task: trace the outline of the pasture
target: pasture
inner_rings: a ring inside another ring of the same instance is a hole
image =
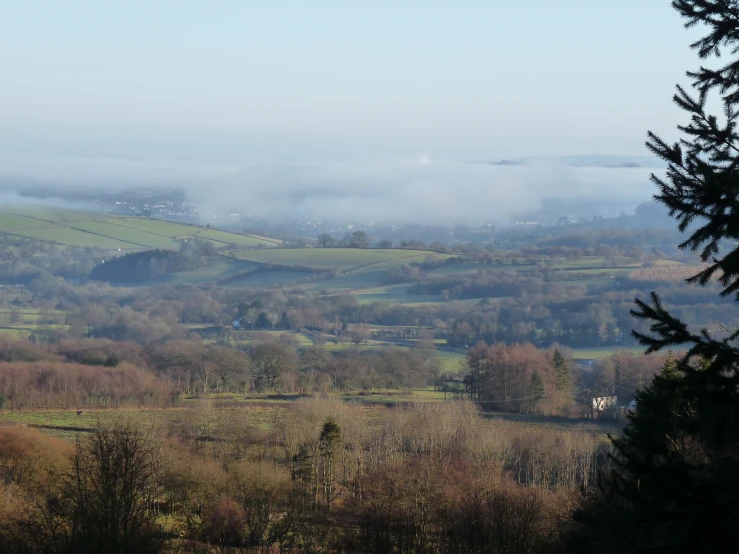
[[[329,248],[284,248],[273,250],[247,251],[234,251],[229,254],[238,259],[261,263],[288,266],[300,266],[322,270],[336,269],[342,273],[348,273],[362,270],[374,266],[382,266],[383,270],[414,262],[421,262],[429,256],[448,257],[431,251],[421,250],[389,249]]]
[[[196,238],[209,241],[221,248],[267,248],[281,245],[281,240],[213,229],[167,221],[120,215],[38,207],[0,211],[0,233],[35,239],[64,247],[93,248],[116,251],[132,251],[157,248],[178,249],[180,241]]]
[[[645,347],[638,345],[627,345],[625,346],[609,346],[597,347],[575,348],[572,349],[574,359],[591,359],[598,360],[607,358],[619,351],[623,351],[634,354],[644,354]]]
[[[186,432],[193,417],[208,418],[216,430],[218,421],[236,417],[240,421],[263,431],[270,431],[296,401],[314,397],[330,397],[339,399],[349,404],[358,405],[377,410],[423,403],[440,403],[454,400],[442,392],[429,389],[381,389],[369,391],[354,391],[316,395],[255,393],[243,394],[210,394],[205,405],[201,397],[181,397],[176,405],[164,408],[126,407],[102,409],[83,409],[79,416],[76,408],[31,410],[0,410],[0,427],[11,426],[25,426],[37,428],[45,434],[72,441],[82,434],[90,432],[99,424],[111,424],[120,419],[137,421],[144,425],[161,429],[171,428]],[[522,431],[533,428],[539,428],[550,432],[577,431],[606,438],[606,434],[618,434],[623,423],[606,419],[587,420],[527,414],[496,412],[483,412],[483,416],[493,425],[506,425]]]
[[[305,291],[329,294],[344,291],[359,291],[366,288],[376,288],[384,278],[389,270],[408,264],[422,262],[430,256],[444,259],[450,256],[426,250],[334,248],[281,248],[258,250],[227,250],[226,255],[235,259],[261,265],[261,270],[222,284],[230,288],[249,288],[287,286],[296,286]],[[404,291],[394,293],[398,301],[406,295]],[[418,302],[419,298],[407,297],[408,302]],[[335,276],[326,276],[327,271],[335,271]],[[384,296],[381,301],[389,301]]]
[[[31,308],[0,307],[0,336],[9,337],[15,339],[26,339],[31,335],[43,329],[67,329],[67,313],[57,310],[42,310]]]
[[[163,284],[188,285],[203,285],[218,284],[223,281],[225,286],[233,280],[237,280],[255,269],[258,265],[248,262],[224,258],[222,262],[216,263],[212,265],[194,269],[160,276],[154,279],[136,284],[125,283],[125,287],[143,287]]]

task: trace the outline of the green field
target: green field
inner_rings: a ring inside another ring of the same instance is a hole
[[[254,270],[258,265],[248,262],[223,258],[223,261],[206,267],[164,275],[155,279],[143,282],[135,286],[148,286],[164,284],[176,284],[205,285],[218,283],[223,280],[226,281],[230,280]],[[133,286],[130,284],[123,285],[127,287]],[[224,286],[232,286],[229,284],[224,284]]]
[[[99,424],[108,424],[119,418],[129,418],[146,423],[171,423],[182,417],[186,412],[186,408],[191,406],[197,402],[197,398],[187,398],[183,397],[175,407],[165,408],[143,408],[139,407],[101,408],[86,409],[82,406],[82,414],[77,415],[77,408],[62,409],[24,410],[0,410],[0,424],[28,424],[41,427],[43,431],[60,431],[70,428],[77,430],[91,430]],[[215,402],[260,402],[260,396],[267,409],[244,410],[244,416],[260,424],[273,416],[273,408],[269,409],[270,404],[278,403],[265,398],[271,395],[214,395],[209,396]]]
[[[461,371],[465,363],[466,355],[460,352],[445,350],[437,350],[436,355],[437,353],[443,372],[456,373]]]
[[[41,329],[51,330],[52,329],[67,329],[66,320],[66,313],[58,310],[41,310],[30,308],[22,308],[0,307],[0,336],[9,337],[16,339],[27,339],[28,337]]]
[[[358,248],[284,248],[282,240],[206,228],[199,226],[146,218],[51,208],[34,207],[0,211],[0,232],[39,240],[65,247],[96,247],[115,254],[156,248],[179,249],[181,241],[196,238],[211,241],[224,255],[223,261],[207,267],[171,274],[136,285],[143,286],[163,284],[214,286],[234,289],[285,288],[326,295],[347,292],[356,295],[362,304],[382,302],[412,306],[447,301],[440,295],[423,295],[407,294],[414,283],[387,285],[389,270],[423,262],[430,257],[440,261],[451,256],[427,250]],[[551,258],[543,260],[544,266],[554,271],[552,278],[568,284],[580,284],[592,287],[591,294],[605,283],[642,265],[637,263],[616,267],[607,267],[607,259],[597,256],[588,256],[581,259]],[[525,274],[537,270],[537,266],[522,258],[517,258],[514,263],[465,263],[424,268],[424,279],[435,280],[472,277],[478,272],[503,271]],[[467,303],[478,302],[479,297],[452,300]],[[676,264],[669,260],[656,260],[657,265]]]
[[[398,285],[393,285],[377,287],[371,287],[354,290],[359,300],[360,304],[367,304],[375,302],[390,302],[400,304],[414,305],[424,303],[429,303],[442,302],[443,298],[439,295],[427,295],[407,294],[411,284],[402,284]]]
[[[236,259],[262,265],[262,270],[224,283],[224,287],[237,288],[284,286],[293,285],[300,281],[310,277],[314,280],[300,283],[299,288],[307,292],[320,292],[333,293],[341,291],[357,291],[368,288],[374,288],[375,292],[366,294],[376,294],[381,301],[388,301],[386,294],[377,287],[390,269],[413,263],[423,262],[428,256],[445,258],[449,256],[425,250],[333,248],[280,248],[267,250],[230,250],[225,254]],[[324,273],[334,269],[338,275],[330,277]],[[398,291],[391,293],[398,299],[406,294]],[[420,297],[407,297],[408,302],[419,302]],[[363,301],[370,301],[368,296]]]
[[[274,338],[278,338],[283,335],[287,335],[302,347],[314,345],[314,342],[308,333],[295,331],[271,330],[255,330],[253,333],[257,336],[269,337]]]
[[[177,249],[181,240],[198,238],[210,241],[220,247],[240,248],[273,247],[280,245],[281,240],[229,232],[173,222],[136,217],[48,208],[24,208],[11,211],[0,212],[0,232],[23,237],[32,238],[66,247],[94,247],[106,250],[129,251],[156,248]]]
[[[602,359],[607,358],[619,351],[624,351],[635,354],[644,354],[645,347],[637,345],[630,345],[628,346],[609,346],[599,347],[577,348],[573,348],[573,358],[578,359]]]
[[[421,262],[429,256],[449,257],[431,251],[417,250],[391,249],[326,248],[303,248],[295,249],[285,248],[283,249],[252,251],[235,251],[230,254],[236,258],[260,263],[301,266],[319,269],[336,269],[343,273],[349,273],[381,265],[384,270],[413,262]]]
[[[272,269],[274,270],[253,272],[236,279],[230,280],[223,285],[229,288],[258,288],[285,285],[289,285],[302,278],[311,277],[315,273],[308,271],[299,271],[287,269]]]

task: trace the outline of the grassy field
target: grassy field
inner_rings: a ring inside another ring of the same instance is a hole
[[[303,291],[330,294],[340,292],[350,292],[356,295],[361,303],[386,302],[411,306],[445,301],[441,295],[419,295],[407,294],[413,283],[383,286],[382,281],[386,277],[388,269],[409,263],[421,261],[430,253],[424,252],[409,258],[403,258],[398,254],[392,259],[363,266],[347,269],[352,263],[360,263],[364,252],[375,252],[377,257],[383,250],[329,249],[316,249],[317,253],[302,251],[299,255],[297,250],[285,250],[248,253],[247,256],[256,256],[262,259],[273,257],[278,258],[283,262],[288,261],[290,252],[294,252],[307,265],[312,256],[317,260],[316,264],[332,265],[342,272],[334,278],[320,280],[298,285]],[[573,261],[565,260],[552,260],[551,267],[560,270],[563,275],[576,274],[565,277],[565,282],[597,285],[601,286],[605,280],[629,273],[643,264],[632,264],[621,267],[606,267],[606,260],[601,257],[589,257],[582,260]],[[535,270],[536,266],[529,264],[486,264],[464,263],[444,265],[424,271],[428,279],[434,279],[472,275],[480,272],[497,271],[515,272],[524,274]],[[347,257],[342,267],[339,263],[342,251],[347,250],[355,257]],[[456,299],[462,302],[478,302],[480,298]],[[668,260],[660,260],[665,266],[675,263]]]
[[[26,339],[40,328],[47,329],[67,329],[65,312],[55,310],[41,310],[29,308],[25,308],[21,309],[8,307],[0,307],[0,336],[11,337],[17,339]]]
[[[136,286],[143,287],[164,284],[178,284],[202,285],[219,283],[220,281],[232,279],[249,272],[256,268],[256,264],[248,262],[223,258],[223,261],[206,267],[164,275],[160,277],[134,285],[129,283],[122,285],[127,287]],[[224,286],[231,286],[225,283]]]
[[[44,433],[71,441],[83,434],[92,431],[99,424],[110,424],[120,419],[137,421],[145,425],[164,426],[179,425],[186,422],[192,408],[198,409],[201,398],[191,397],[182,399],[176,407],[164,408],[134,408],[86,409],[78,416],[75,409],[54,409],[13,411],[0,409],[0,427],[17,425],[37,427]],[[215,394],[208,396],[212,406],[211,417],[215,423],[221,413],[226,412],[259,429],[269,432],[294,402],[308,397],[298,394],[253,394]],[[496,412],[488,412],[482,414],[492,424],[515,425],[523,428],[542,428],[552,432],[577,431],[606,437],[607,433],[617,434],[624,424],[606,419],[591,421],[534,415]],[[377,408],[398,406],[419,403],[448,401],[442,392],[429,389],[412,389],[406,390],[385,389],[372,391],[355,391],[328,395],[352,404]]]
[[[383,265],[383,270],[409,263],[422,261],[429,256],[436,256],[447,257],[443,255],[439,255],[431,251],[417,250],[389,249],[328,248],[307,248],[293,249],[286,248],[274,250],[248,251],[244,252],[235,251],[230,254],[236,258],[260,263],[303,266],[318,269],[337,269],[343,273],[347,273],[364,269],[370,266]]]
[[[0,307],[0,322],[4,322],[10,316],[12,312],[15,312],[19,318],[19,322],[27,324],[36,323],[45,317],[54,318],[65,317],[65,312],[58,310],[45,310],[30,308],[14,308],[5,306],[7,307]]]
[[[365,304],[382,301],[403,304],[412,304],[442,302],[443,298],[439,295],[416,295],[407,293],[411,284],[401,284],[399,285],[393,285],[377,287],[371,287],[359,289],[355,291],[360,303]]]
[[[278,338],[284,335],[288,336],[301,346],[310,346],[315,343],[309,334],[302,332],[275,330],[259,330],[253,332],[255,336],[260,336]]]
[[[199,398],[183,398],[177,406],[166,408],[152,408],[128,407],[104,409],[98,408],[88,409],[82,408],[82,415],[77,415],[77,409],[13,410],[0,410],[0,425],[27,425],[37,427],[48,434],[72,437],[81,432],[89,432],[99,424],[108,424],[122,418],[137,421],[147,425],[169,425],[181,422],[188,412],[188,408],[196,408]],[[215,409],[240,409],[240,418],[248,420],[260,428],[269,429],[277,414],[280,406],[295,400],[298,396],[286,400],[269,399],[267,395],[212,395],[211,399]]]
[[[292,284],[302,278],[311,277],[315,273],[308,271],[301,271],[286,269],[272,269],[274,270],[253,272],[238,278],[230,280],[223,285],[229,288],[257,288],[268,287]]]
[[[262,265],[263,270],[223,284],[231,288],[245,288],[295,285],[306,292],[333,293],[344,291],[356,291],[367,288],[377,288],[389,269],[395,268],[415,262],[422,262],[429,256],[448,257],[424,250],[332,248],[281,248],[268,250],[235,250],[227,252],[227,255],[236,259]],[[330,278],[317,273],[335,269],[337,275]],[[378,300],[389,301],[383,293],[379,292]],[[418,302],[418,297],[412,298],[408,297],[407,301]],[[271,269],[266,268],[267,264],[278,266]],[[317,277],[313,280],[305,282],[305,278]],[[402,295],[395,293],[397,299]],[[287,269],[291,265],[295,269]]]
[[[460,352],[445,350],[437,350],[437,355],[440,361],[443,372],[456,373],[461,371],[465,363],[466,355]]]
[[[166,221],[101,213],[34,207],[0,212],[0,232],[39,240],[68,247],[95,247],[107,250],[128,251],[156,248],[177,248],[180,240],[195,238],[211,241],[217,246],[236,248],[274,247],[280,245],[281,241],[264,237],[235,233]]]
[[[637,345],[630,345],[628,346],[609,346],[599,347],[577,348],[573,349],[573,358],[578,359],[602,359],[610,357],[613,354],[618,351],[624,351],[636,354],[644,354],[644,347]]]
[[[211,241],[231,259],[205,268],[168,275],[139,285],[143,286],[167,283],[246,289],[278,287],[295,287],[309,293],[330,294],[349,292],[358,296],[361,304],[384,302],[411,306],[445,301],[440,295],[408,295],[409,284],[383,286],[389,270],[408,264],[422,262],[429,257],[443,260],[450,256],[426,250],[333,248],[280,248],[282,241],[259,236],[234,233],[168,221],[101,213],[39,207],[0,211],[0,232],[39,240],[65,247],[98,247],[115,254],[155,248],[178,249],[181,241],[196,238]],[[614,268],[607,267],[603,257],[591,256],[574,261],[561,258],[547,260],[546,264],[562,273],[576,274],[562,277],[569,283],[575,282],[599,286],[609,279],[628,272],[642,264],[635,264]],[[509,271],[523,273],[535,271],[536,265],[522,263],[502,264],[452,264],[424,270],[426,277],[434,279],[486,271]],[[657,264],[666,265],[676,263],[660,259]],[[334,269],[338,275],[330,277],[325,273]],[[465,299],[466,303],[479,299]]]
[[[32,331],[25,327],[19,326],[0,326],[0,336],[2,336],[14,339],[27,339],[32,332]]]

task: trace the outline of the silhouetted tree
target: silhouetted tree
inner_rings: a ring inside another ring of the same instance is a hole
[[[719,339],[706,329],[696,332],[666,309],[655,292],[648,301],[638,300],[632,315],[650,324],[651,334],[633,332],[649,353],[673,347],[688,347],[687,353],[674,366],[668,364],[647,389],[637,395],[637,407],[622,437],[614,440],[616,466],[607,479],[604,496],[579,514],[584,520],[582,550],[615,551],[651,550],[666,552],[721,552],[738,541],[739,495],[739,330]],[[735,58],[715,68],[704,67],[688,73],[694,93],[678,86],[673,101],[690,116],[690,123],[678,127],[684,137],[672,146],[650,131],[647,148],[668,163],[666,177],[651,175],[660,192],[654,198],[665,205],[688,237],[679,247],[699,252],[708,267],[687,281],[704,285],[716,278],[722,286],[721,296],[734,295],[739,300],[739,155],[739,136],[736,130],[739,100],[739,8],[736,0],[674,0],[671,5],[687,20],[686,27],[701,26],[707,33],[691,45],[702,59],[717,58],[727,51]],[[723,107],[723,118],[708,113],[709,97],[717,96]],[[620,536],[612,527],[615,523],[621,530]],[[606,545],[604,537],[613,538]]]
[[[559,351],[555,349],[553,356],[553,363],[555,371],[555,387],[557,391],[568,391],[570,387],[570,371],[567,362]]]
[[[334,418],[328,417],[324,423],[320,435],[319,441],[322,469],[322,476],[323,496],[329,510],[334,499],[335,481],[335,468],[336,458],[340,446],[341,434],[341,428]]]
[[[351,238],[350,245],[355,248],[364,248],[368,246],[368,238],[367,234],[363,231],[357,231],[351,234]]]
[[[317,237],[317,241],[320,246],[324,248],[328,247],[333,245],[335,241],[334,240],[330,235],[326,233],[322,233]]]
[[[96,554],[156,553],[161,551],[163,543],[163,531],[155,524],[156,515],[150,508],[151,502],[158,494],[158,468],[156,446],[149,436],[141,429],[133,424],[118,423],[108,427],[100,426],[87,438],[78,440],[72,463],[72,472],[67,482],[65,494],[69,507],[71,524],[70,533],[73,552]]]
[[[257,384],[260,389],[274,389],[280,378],[285,372],[297,370],[297,357],[294,349],[289,346],[279,343],[267,342],[255,346],[252,352],[252,360],[254,368],[254,376]]]
[[[531,406],[535,409],[538,401],[542,399],[545,395],[545,386],[542,378],[538,371],[534,370],[531,375],[530,382],[530,392]]]
[[[259,329],[272,329],[273,325],[268,315],[264,312],[260,312],[256,322],[255,327]]]

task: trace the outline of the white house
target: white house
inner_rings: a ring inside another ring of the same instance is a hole
[[[602,397],[596,397],[592,399],[592,407],[594,411],[604,411],[610,408],[614,408],[617,404],[617,396],[606,396]]]

